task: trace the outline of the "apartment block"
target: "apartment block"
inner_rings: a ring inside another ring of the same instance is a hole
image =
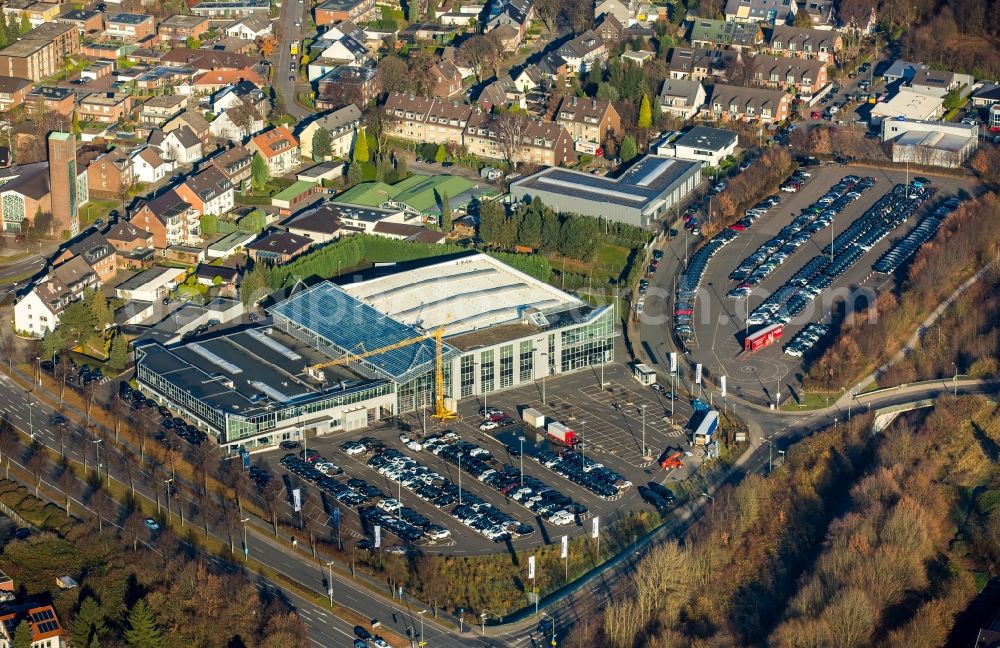
[[[0,75],[30,79],[36,82],[54,74],[62,68],[66,57],[80,53],[80,35],[76,25],[56,22],[42,24],[30,31],[17,41],[0,51]]]

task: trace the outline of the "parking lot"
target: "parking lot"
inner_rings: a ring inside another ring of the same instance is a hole
[[[730,391],[757,402],[773,403],[780,393],[782,402],[800,386],[804,363],[821,351],[835,333],[814,326],[800,335],[802,329],[811,323],[830,322],[830,314],[845,300],[853,311],[865,308],[879,291],[892,287],[892,276],[873,271],[872,265],[952,196],[968,197],[969,186],[961,179],[935,176],[931,181],[933,195],[910,201],[910,189],[893,197],[893,187],[913,180],[914,174],[866,167],[828,165],[810,168],[812,175],[797,193],[782,193],[781,203],[725,245],[709,260],[700,286],[693,323],[694,333],[688,344],[692,359],[716,377],[726,375]],[[745,262],[766,244],[794,237],[796,226],[804,239],[797,246],[785,246],[777,264],[757,274],[751,282],[749,298],[733,298],[730,291],[746,282],[742,275],[730,276],[739,267],[755,267]],[[775,322],[784,324],[782,339],[755,352],[744,351],[744,338]],[[838,186],[845,176],[874,177],[877,183],[864,191],[855,183]],[[783,350],[794,338],[801,356],[786,355]],[[802,215],[826,194],[828,200],[806,219]],[[859,196],[839,199],[854,190]],[[827,210],[836,203],[838,210]]]
[[[465,401],[454,419],[439,421],[423,411],[402,416],[401,427],[387,426],[358,433],[308,439],[307,450],[336,466],[319,475],[303,460],[281,459],[286,454],[302,455],[302,447],[254,455],[253,463],[281,479],[291,508],[293,488],[301,488],[305,511],[329,538],[336,538],[334,515],[339,516],[340,540],[368,549],[374,538],[374,526],[380,526],[382,549],[403,545],[420,546],[421,551],[472,554],[549,544],[565,534],[573,536],[589,532],[589,519],[599,515],[603,527],[631,509],[650,506],[640,499],[637,488],[653,480],[663,484],[682,479],[702,461],[699,451],[684,459],[685,466],[666,472],[655,461],[665,449],[686,446],[685,426],[692,412],[690,402],[674,399],[672,422],[670,396],[638,383],[624,363],[606,365],[602,390],[600,367],[546,380],[544,403],[541,383]],[[575,452],[546,440],[544,433],[521,423],[521,412],[529,406],[573,429],[581,442]],[[502,411],[515,421],[498,429],[481,430],[483,407]],[[650,456],[643,456],[643,409],[645,413],[645,440]]]

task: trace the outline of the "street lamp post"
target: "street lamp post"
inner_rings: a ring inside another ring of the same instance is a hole
[[[420,641],[418,646],[422,647],[426,645],[426,643],[424,640],[424,616],[427,611],[426,609],[422,609],[417,613],[420,617],[421,626],[420,633]]]
[[[28,403],[29,423],[29,435],[33,440],[33,427],[32,408],[34,404],[33,401]]]
[[[954,367],[955,371],[953,378],[954,396],[958,397],[957,396],[957,383],[958,369],[956,364],[952,361],[952,366]]]
[[[169,478],[164,481],[166,488],[166,505],[168,516],[168,520],[171,513],[169,505],[170,505],[170,484],[173,482],[173,478]]]
[[[646,405],[644,402],[640,407],[642,415],[642,447],[643,457],[648,456],[648,452],[646,444]]]
[[[243,526],[243,536],[244,551],[245,561],[248,561],[249,553],[249,549],[247,533],[247,523],[250,519],[249,517],[245,517],[240,519]]]
[[[768,439],[763,439],[769,446],[769,455],[768,474],[770,474],[772,470],[772,460],[773,442]]]
[[[480,614],[481,619],[482,633],[484,636],[485,634],[485,623],[487,616],[487,611],[485,611]]]
[[[711,500],[712,505],[712,509],[714,513],[714,510],[715,498],[711,495],[706,492],[704,492],[701,494]]]
[[[332,569],[333,561],[325,563],[329,570],[328,585],[327,591],[331,608],[333,607],[333,588]]]
[[[581,420],[581,452],[582,462],[581,469],[585,464],[585,434],[586,420]]]
[[[551,622],[551,627],[552,631],[551,638],[551,646],[555,647],[557,645],[556,638],[556,621],[553,617],[546,613],[542,612],[542,616],[548,618]]]
[[[523,444],[526,438],[522,435],[519,435],[518,438],[520,446],[520,484],[522,488],[524,485],[523,460]]]
[[[98,476],[98,484],[100,480],[101,465],[99,449],[102,439],[99,438],[92,441],[95,446],[95,451],[96,465]],[[108,473],[107,477],[108,481],[108,485],[110,486],[110,472],[108,469]]]
[[[786,451],[784,450],[780,450],[779,448],[779,457],[780,455],[782,466],[784,463],[784,458]]]
[[[461,462],[462,456],[461,451],[458,455],[458,486],[459,490],[458,494],[459,506],[463,505],[462,504],[462,487],[461,483],[462,477],[462,471]]]

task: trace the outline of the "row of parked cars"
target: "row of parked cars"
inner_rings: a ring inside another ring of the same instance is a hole
[[[783,192],[794,193],[800,191],[812,175],[808,170],[799,168],[778,188]]]
[[[71,359],[68,359],[69,367],[66,374],[66,384],[77,390],[81,389],[85,386],[93,382],[102,383],[107,380],[100,368],[91,368],[85,365],[79,365]],[[63,361],[61,355],[55,355],[52,359],[40,361],[39,365],[41,370],[50,374],[54,374],[58,365]]]
[[[674,310],[674,332],[683,341],[691,339],[693,335],[693,310],[699,288],[709,261],[714,256],[726,245],[738,236],[738,232],[730,229],[725,229],[711,239],[691,256],[684,274],[678,280],[675,295]]]
[[[411,509],[399,507],[394,511],[390,512],[378,507],[366,507],[359,510],[362,525],[366,532],[373,533],[373,528],[377,526],[382,530],[389,532],[404,542],[410,544],[420,541],[425,535],[425,530],[431,526],[428,520]],[[367,538],[358,543],[359,548],[369,549],[374,546]],[[426,525],[423,528],[405,519],[404,515]],[[394,550],[390,552],[405,553],[405,550]]]
[[[798,269],[794,275],[766,298],[749,314],[747,323],[752,326],[786,323],[799,314],[825,289],[832,285],[833,280],[842,270],[830,271],[837,259],[831,260],[825,256],[815,256]],[[779,263],[786,261],[785,248],[797,249],[817,233],[830,225],[835,217],[875,185],[875,179],[871,177],[846,176],[828,192],[807,208],[778,234],[789,242],[778,249],[782,254],[777,257]],[[848,261],[846,257],[838,261],[842,264]]]
[[[891,274],[897,269],[927,241],[931,239],[936,233],[945,219],[960,205],[957,198],[952,197],[939,206],[932,214],[927,214],[911,232],[897,243],[872,265],[872,269],[883,274]]]
[[[857,176],[848,176],[832,188],[811,205],[803,210],[795,219],[741,262],[729,276],[730,280],[741,282],[726,295],[732,299],[744,299],[748,297],[753,287],[760,284],[792,254],[815,234],[829,226],[835,217],[872,185],[866,181],[852,181]]]
[[[540,464],[597,495],[603,499],[610,500],[616,500],[633,485],[618,473],[606,467],[600,463],[587,458],[573,451],[566,451],[561,454],[545,450],[532,458]]]
[[[829,326],[825,324],[814,323],[810,323],[800,330],[783,349],[785,354],[794,357],[800,357],[811,349],[818,341],[822,337],[829,332]]]
[[[426,445],[430,451],[502,494],[525,506],[528,510],[550,523],[559,526],[573,524],[576,516],[587,512],[587,508],[574,502],[568,497],[536,478],[522,474],[516,467],[501,462],[494,458],[490,452],[474,443],[455,438],[450,439],[442,437],[428,439]]]
[[[378,490],[364,494],[338,481],[333,477],[343,474],[343,470],[329,462],[322,459],[318,454],[308,453],[304,458],[297,454],[291,453],[286,455],[278,462],[289,472],[314,483],[321,489],[331,495],[339,502],[347,506],[359,506],[377,497],[384,496],[382,492]]]

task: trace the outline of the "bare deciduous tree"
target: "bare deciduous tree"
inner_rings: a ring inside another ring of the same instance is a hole
[[[493,118],[490,123],[491,128],[496,134],[497,143],[506,161],[511,169],[515,169],[520,160],[525,138],[527,135],[531,125],[530,119],[525,115],[518,113],[503,113]]]

